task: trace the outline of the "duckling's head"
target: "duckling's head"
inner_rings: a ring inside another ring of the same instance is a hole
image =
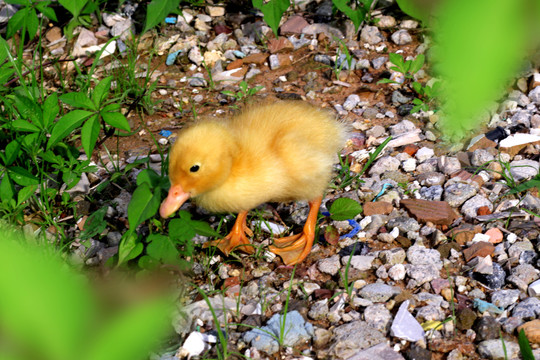
[[[161,203],[160,212],[161,217],[167,217],[174,213],[189,197],[195,197],[218,187],[224,183],[230,174],[233,162],[234,148],[232,135],[225,125],[216,122],[205,122],[193,126],[181,132],[170,152],[169,163],[169,175],[171,186],[167,198]]]

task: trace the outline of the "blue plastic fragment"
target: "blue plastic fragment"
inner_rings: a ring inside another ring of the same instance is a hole
[[[237,50],[234,50],[233,53],[237,58],[241,58],[240,59],[245,57],[247,55],[241,51]]]
[[[182,50],[179,50],[172,53],[171,53],[167,56],[166,63],[167,66],[170,66],[174,64],[178,55],[180,54]]]
[[[168,17],[164,19],[167,24],[176,24],[177,20],[177,18],[175,17]]]
[[[481,313],[483,313],[487,311],[494,314],[499,314],[503,313],[504,310],[491,303],[488,302],[480,299],[474,299],[473,302],[473,306],[477,308]]]
[[[324,216],[330,216],[330,213],[326,211],[320,213]]]
[[[387,190],[393,187],[393,185],[389,183],[384,183],[381,190],[375,197],[372,201],[375,202],[379,197],[383,195],[386,191]]]
[[[347,220],[350,226],[354,227],[353,228],[350,232],[341,236],[340,235],[340,239],[349,238],[351,238],[357,234],[361,230],[361,225],[354,220],[352,219],[348,219],[350,220]]]
[[[159,134],[164,137],[169,137],[172,133],[171,131],[167,130],[161,130]]]

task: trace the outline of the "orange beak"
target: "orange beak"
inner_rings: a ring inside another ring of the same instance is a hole
[[[190,197],[189,193],[186,193],[180,185],[173,185],[170,189],[167,197],[162,203],[160,207],[160,213],[161,217],[166,218],[168,217],[178,210],[185,201]]]

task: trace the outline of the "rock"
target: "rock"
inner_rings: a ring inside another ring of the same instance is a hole
[[[192,47],[188,54],[188,56],[189,60],[196,64],[198,66],[200,66],[202,63],[204,59],[204,58],[202,55],[198,46],[193,46],[195,47]]]
[[[405,358],[395,351],[388,345],[384,343],[381,343],[377,345],[364,350],[359,351],[347,360],[405,360]]]
[[[433,149],[426,147],[422,147],[416,152],[415,156],[417,160],[421,163],[433,157],[434,156],[434,152]]]
[[[375,304],[367,307],[364,311],[364,318],[367,323],[374,328],[380,331],[385,335],[389,329],[392,322],[392,315],[388,309],[386,308],[385,304]]]
[[[117,22],[113,25],[111,31],[110,31],[112,36],[115,37],[119,36],[121,41],[126,41],[130,39],[132,35],[135,31],[135,28],[131,19],[125,19],[125,20]]]
[[[320,328],[315,328],[313,340],[313,345],[314,343],[315,348],[322,348],[326,346],[330,341],[332,337],[332,332],[326,329]]]
[[[540,319],[535,319],[537,320],[530,321],[518,327],[518,333],[522,330],[524,330],[526,336],[529,341],[530,342],[534,344],[540,344]]]
[[[350,111],[356,107],[360,101],[360,97],[356,94],[352,94],[348,96],[343,105],[343,108],[348,111]]]
[[[427,173],[420,174],[417,178],[421,185],[426,186],[441,186],[445,181],[445,177],[443,174],[436,172],[425,172]]]
[[[515,304],[519,298],[520,292],[519,290],[500,290],[494,291],[491,295],[491,302],[495,305],[501,308],[505,309],[511,305]]]
[[[334,256],[327,258],[319,260],[317,264],[318,269],[322,272],[325,273],[332,275],[336,275],[339,271],[340,267],[340,259],[339,255],[334,255]]]
[[[473,273],[472,278],[482,283],[492,289],[498,289],[502,288],[505,284],[506,274],[502,267],[498,263],[493,263],[493,274],[485,274]]]
[[[404,45],[408,44],[412,42],[412,38],[408,31],[404,29],[394,32],[391,36],[391,38],[394,43],[398,45]]]
[[[264,53],[254,53],[256,54],[251,54],[247,56],[243,59],[244,63],[247,64],[263,65],[269,56],[268,54]]]
[[[478,352],[483,358],[491,360],[497,360],[510,359],[517,358],[519,351],[519,346],[517,343],[507,340],[506,339],[504,343],[506,350],[503,347],[502,343],[500,339],[493,339],[489,340],[485,340],[478,344]]]
[[[189,85],[193,87],[205,87],[207,86],[207,82],[204,78],[204,75],[201,73],[195,73],[189,80]]]
[[[404,279],[406,275],[406,270],[405,265],[401,264],[396,264],[391,267],[388,271],[388,275],[391,279],[395,281],[399,281]]]
[[[380,256],[383,260],[385,264],[390,265],[401,264],[405,261],[406,255],[405,251],[401,248],[397,247],[392,249],[381,251]]]
[[[467,262],[474,258],[479,256],[484,257],[494,254],[495,248],[490,242],[480,241],[475,243],[471,246],[463,251],[464,257]]]
[[[512,316],[526,320],[532,320],[537,318],[540,314],[540,299],[531,297],[530,297],[517,304],[512,311]]]
[[[530,160],[515,160],[510,163],[510,174],[514,179],[514,181],[519,182],[530,179],[538,174],[539,172],[540,163],[538,161]]]
[[[510,154],[512,157],[519,153],[523,149],[529,145],[536,145],[540,144],[540,135],[525,134],[521,133],[517,133],[507,137],[499,142],[499,147],[500,151]]]
[[[487,230],[485,234],[489,236],[489,241],[493,244],[497,244],[502,242],[503,240],[503,235],[501,231],[497,228],[492,228],[488,230]]]
[[[398,338],[413,342],[423,340],[425,336],[425,332],[422,327],[414,317],[410,313],[408,310],[409,300],[406,300],[401,304],[392,324],[391,329],[391,335]]]
[[[391,203],[383,201],[378,201],[376,202],[366,202],[363,207],[364,214],[365,216],[369,216],[377,214],[382,214],[386,215],[391,213],[394,208]]]
[[[477,320],[472,328],[476,331],[477,336],[477,340],[482,341],[492,339],[498,339],[500,335],[501,326],[498,321],[494,318],[490,316],[485,316],[478,319]]]
[[[535,280],[538,279],[538,275],[537,271],[533,265],[527,264],[522,264],[512,269],[511,274],[507,279],[507,281],[515,285],[519,289],[524,292],[527,291],[528,285]]]
[[[370,326],[364,321],[357,320],[337,327],[333,330],[333,342],[329,349],[318,351],[322,358],[343,359],[349,359],[358,353],[358,351],[369,348],[382,343],[386,343],[386,338],[384,334]]]
[[[388,171],[394,171],[398,170],[400,165],[400,161],[393,157],[389,156],[384,156],[375,162],[369,171],[370,176],[371,175],[380,175]]]
[[[420,227],[419,223],[414,219],[407,216],[402,216],[394,218],[393,218],[388,221],[387,226],[388,229],[392,229],[395,227],[397,227],[401,233],[407,233],[411,231],[417,231],[421,228]]]
[[[226,323],[230,319],[233,311],[237,312],[237,300],[218,295],[208,299],[214,311],[211,311],[206,300],[201,300],[183,307],[181,314],[175,320],[173,324],[177,333],[180,334],[187,334],[194,319],[199,319],[204,322],[213,323],[213,315],[214,313],[220,323]]]
[[[373,302],[385,302],[395,295],[399,293],[400,289],[392,286],[380,283],[375,283],[371,284],[368,284],[361,288],[358,294],[362,297]]]
[[[377,44],[384,40],[384,38],[378,28],[374,26],[364,26],[361,31],[361,37],[360,35],[361,41],[362,41],[367,43],[373,45]]]
[[[351,260],[350,263],[352,267],[358,270],[363,271],[371,270],[372,266],[372,263],[375,258],[374,256],[364,255],[354,255]],[[344,256],[341,260],[343,265],[345,267],[349,260],[349,256]]]
[[[256,329],[246,332],[243,337],[245,341],[260,351],[263,351],[269,354],[273,354],[279,350],[279,345],[276,339],[280,337],[281,332],[285,331],[286,336],[283,337],[285,346],[296,346],[304,343],[310,340],[313,335],[313,326],[305,321],[297,310],[289,312],[286,316],[279,314],[273,315],[266,325],[260,329]],[[272,337],[269,333],[273,334]],[[283,329],[281,328],[283,324]]]
[[[449,175],[455,173],[461,170],[461,166],[460,161],[456,158],[454,157],[442,156],[438,158],[438,166],[441,172],[442,171],[444,174]]]
[[[415,125],[411,121],[407,120],[403,120],[403,121],[389,127],[390,129],[390,133],[393,137],[414,131],[418,130]]]
[[[73,198],[77,195],[81,195],[81,194],[85,195],[89,193],[90,189],[90,183],[86,173],[82,173],[79,182],[73,187],[65,191],[72,196],[71,197]]]
[[[458,207],[476,194],[478,190],[478,186],[474,186],[473,184],[459,183],[449,184],[445,189],[444,196],[445,201],[452,207]]]
[[[386,56],[379,56],[381,57],[377,57],[372,60],[373,68],[377,70],[381,68],[388,60],[388,57]]]
[[[442,268],[443,264],[440,257],[440,253],[434,249],[429,249],[418,245],[414,245],[407,250],[407,259],[410,264],[417,265],[434,265],[438,270]]]
[[[206,9],[209,16],[213,17],[217,17],[224,16],[225,14],[225,8],[220,6],[207,6]]]
[[[328,304],[328,300],[326,299],[322,299],[324,300],[317,301],[311,306],[309,311],[308,314],[309,318],[310,318],[316,321],[320,320],[325,319],[328,313],[329,309]]]
[[[401,204],[413,215],[414,215],[419,222],[430,222],[439,225],[451,225],[458,217],[454,211],[446,201],[433,201],[418,199],[402,199]]]
[[[310,24],[301,16],[295,15],[289,18],[281,25],[280,30],[281,34],[302,34],[302,30],[307,26]]]
[[[399,90],[395,90],[392,94],[392,102],[395,104],[405,104],[409,103],[413,98],[412,97],[408,97],[402,94]]]
[[[540,87],[535,87],[534,89],[529,92],[528,96],[531,101],[536,104],[540,104]]]
[[[385,15],[381,15],[376,17],[376,19],[379,21],[375,24],[380,28],[392,28],[396,26],[396,20],[394,17]]]
[[[457,328],[461,330],[466,330],[471,329],[474,323],[477,318],[476,312],[471,309],[467,307],[457,311],[456,318],[457,324]]]
[[[476,195],[465,202],[462,207],[461,211],[465,216],[466,218],[471,219],[475,218],[477,215],[478,209],[485,206],[491,211],[493,211],[493,203],[481,195]]]
[[[540,297],[540,280],[537,280],[530,284],[528,288],[528,292],[529,296],[534,297]]]

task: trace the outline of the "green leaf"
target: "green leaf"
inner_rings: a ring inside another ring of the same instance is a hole
[[[4,238],[0,242],[0,274],[17,274],[17,276],[0,276],[0,292],[2,296],[0,303],[0,318],[3,339],[17,339],[17,346],[9,349],[15,351],[18,359],[34,358],[37,356],[27,354],[27,349],[31,349],[33,353],[44,359],[69,359],[80,358],[81,350],[91,332],[90,327],[98,314],[92,301],[93,297],[88,288],[86,279],[72,270],[51,245],[32,245],[38,241],[29,241],[5,228],[0,228]],[[24,349],[21,353],[18,349]]]
[[[25,19],[26,21],[27,30],[29,34],[30,39],[33,39],[37,34],[39,26],[39,20],[36,13],[35,9],[31,8],[29,8],[27,18]]]
[[[161,180],[161,177],[153,170],[149,168],[148,169],[144,169],[138,174],[136,182],[138,186],[142,185],[143,183],[147,183],[152,189],[158,187],[159,184]]]
[[[406,14],[412,17],[421,21],[425,24],[428,24],[429,16],[429,8],[414,0],[397,0],[397,3],[402,11]]]
[[[86,96],[88,95],[78,92],[70,92],[72,93],[67,93],[60,96],[60,100],[65,103],[73,107],[84,108],[88,110],[97,110],[96,105]]]
[[[423,54],[419,54],[411,63],[410,72],[414,74],[418,72],[423,66],[425,62],[425,55]]]
[[[44,102],[42,107],[43,109],[43,125],[45,129],[48,129],[49,127],[54,121],[59,114],[60,108],[58,102],[58,96],[56,92],[48,96]]]
[[[99,135],[100,129],[100,124],[99,119],[97,115],[94,115],[88,119],[83,126],[81,130],[81,143],[86,154],[90,158],[91,158],[93,150],[97,141]]]
[[[8,174],[4,174],[4,175],[0,181],[0,199],[3,201],[7,201],[14,198],[15,193],[15,189],[12,182],[11,181]]]
[[[5,166],[9,166],[10,165],[14,162],[18,155],[20,150],[20,143],[16,140],[14,140],[9,143],[8,144],[5,149]]]
[[[105,327],[94,333],[96,338],[88,348],[78,357],[84,360],[112,360],[127,359],[140,360],[148,358],[147,354],[163,341],[170,328],[170,323],[169,316],[172,310],[169,302],[164,299],[152,299],[151,301],[137,302],[132,302],[135,304],[123,309],[121,313],[112,318]]]
[[[74,110],[61,117],[55,125],[52,131],[47,146],[47,150],[54,146],[57,142],[61,141],[67,136],[76,128],[80,126],[85,120],[94,113],[88,111],[82,110]]]
[[[355,32],[358,32],[359,27],[364,20],[367,12],[365,9],[359,6],[355,10],[348,6],[348,0],[332,0],[333,4],[335,5],[337,9],[344,13],[353,23],[355,27]]]
[[[147,255],[144,255],[139,258],[138,262],[138,266],[142,269],[148,270],[152,270],[159,266],[161,264],[157,260]]]
[[[39,2],[35,4],[35,5],[38,10],[49,19],[53,21],[57,22],[57,18],[55,12],[53,8],[49,7],[50,3],[48,2]]]
[[[88,1],[89,0],[58,0],[59,3],[72,14],[74,18],[76,18],[80,15],[82,10],[85,6]]]
[[[390,83],[397,84],[399,83],[395,81],[390,79],[381,79],[381,80],[377,82],[377,84],[381,84]]]
[[[109,76],[98,83],[95,87],[92,94],[92,100],[96,107],[97,108],[99,107],[101,103],[105,100],[109,93],[111,85],[112,80],[113,76]]]
[[[146,253],[151,257],[164,263],[169,264],[174,264],[178,263],[179,258],[179,254],[175,244],[169,237],[159,234],[152,234],[146,239],[149,243],[146,248]]]
[[[141,254],[144,248],[144,247],[137,235],[133,231],[129,230],[123,236],[119,245],[118,254],[118,266],[122,265],[130,260],[135,258]]]
[[[353,219],[354,217],[362,212],[362,207],[359,203],[354,200],[347,198],[337,198],[332,204],[329,210],[330,216],[333,220],[343,221],[344,220]]]
[[[37,185],[32,185],[24,187],[18,192],[17,206],[18,205],[19,206],[20,205],[26,201],[35,193],[37,189]]]
[[[401,68],[403,67],[404,61],[403,56],[400,54],[395,53],[391,53],[390,52],[389,57],[390,62]]]
[[[252,0],[252,5],[262,11],[264,20],[271,28],[275,36],[278,37],[278,30],[281,19],[285,11],[289,8],[290,4],[290,0],[269,0],[267,3],[263,4],[263,0]]]
[[[137,187],[132,196],[132,198],[128,206],[128,218],[130,229],[134,230],[139,225],[156,214],[160,204],[160,192],[152,192],[148,183],[143,183]]]
[[[36,185],[39,183],[38,179],[27,170],[23,168],[16,166],[8,168],[9,175],[10,173],[10,178],[16,183],[22,186],[25,186]]]
[[[153,0],[148,4],[146,18],[146,22],[142,33],[144,33],[157,25],[163,21],[165,17],[178,8],[181,0]]]
[[[83,231],[81,232],[80,237],[81,240],[86,240],[97,235],[101,234],[107,227],[107,223],[104,219],[105,215],[107,211],[107,207],[105,206],[99,209],[91,214],[86,220]]]
[[[519,332],[518,337],[518,341],[520,349],[520,352],[522,356],[523,360],[534,360],[535,358],[531,347],[527,337],[523,329],[522,328]]]
[[[179,218],[175,218],[170,221],[168,227],[169,231],[169,235],[174,239],[183,242],[190,240],[196,235],[195,229],[190,225],[190,220],[187,220]]]
[[[9,19],[6,32],[6,38],[11,38],[18,30],[22,29],[24,23],[28,13],[28,8],[24,8],[18,11]]]
[[[441,123],[443,132],[448,138],[456,139],[464,137],[480,124],[483,112],[506,91],[507,84],[514,78],[523,64],[523,59],[531,43],[530,28],[533,24],[530,19],[530,6],[526,0],[509,1],[505,0],[482,1],[455,0],[440,3],[437,9],[441,16],[437,16],[437,27],[433,29],[434,39],[438,50],[434,68],[444,83],[443,92],[440,97],[444,101],[442,109],[446,115]]]
[[[103,118],[104,121],[108,124],[118,129],[124,130],[129,132],[131,130],[128,122],[125,116],[122,114],[118,112],[109,112],[101,111],[100,114]]]
[[[203,236],[212,237],[218,237],[221,235],[213,229],[209,224],[203,221],[196,220],[192,220],[190,224],[193,228],[196,233]]]

